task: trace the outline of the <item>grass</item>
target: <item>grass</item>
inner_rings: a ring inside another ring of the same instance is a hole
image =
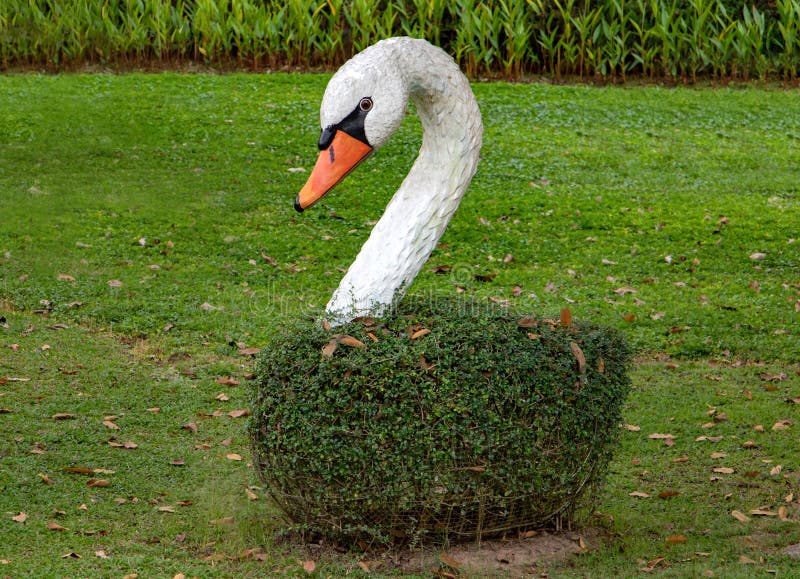
[[[318,108],[326,75],[162,75],[0,76],[0,316],[0,409],[0,527],[0,572],[16,576],[198,575],[203,576],[306,575],[298,562],[314,555],[272,540],[280,522],[258,487],[251,502],[244,487],[258,484],[248,464],[245,418],[229,418],[227,412],[247,408],[250,359],[239,350],[263,345],[285,316],[303,315],[323,305],[413,159],[421,135],[412,116],[390,143],[313,210],[297,216],[291,205],[307,174],[289,171],[314,162]],[[431,295],[464,293],[488,300],[507,301],[549,317],[567,305],[576,317],[619,327],[640,354],[626,420],[641,430],[626,432],[596,519],[614,538],[598,549],[547,570],[553,576],[631,576],[660,556],[663,575],[743,576],[772,569],[786,576],[798,566],[778,551],[799,541],[797,406],[783,401],[800,395],[798,320],[800,242],[797,238],[800,102],[794,92],[757,88],[725,89],[597,88],[493,83],[474,85],[487,127],[481,165],[468,195],[412,292]],[[317,563],[319,575],[359,574],[356,554]],[[767,515],[738,523],[729,512],[784,505],[789,521]],[[712,407],[729,418],[704,429]],[[674,447],[646,437],[651,433],[674,434]],[[68,467],[112,470],[86,475],[65,473]],[[89,478],[108,479],[109,487],[86,487]],[[718,443],[694,440],[701,435],[723,435]],[[786,430],[771,430],[780,420],[793,420]],[[135,449],[115,448],[109,442],[137,444]],[[717,466],[735,469],[733,475],[712,472]],[[658,493],[675,490],[679,495],[659,500]],[[29,516],[23,524],[11,519],[22,511]],[[241,385],[217,383],[232,375]],[[69,530],[48,530],[51,521]]]

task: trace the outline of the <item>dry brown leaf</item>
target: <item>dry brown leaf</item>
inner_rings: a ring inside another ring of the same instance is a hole
[[[182,429],[188,430],[193,433],[197,433],[198,429],[198,425],[194,422],[189,422],[189,423],[182,425],[181,428]]]
[[[686,536],[682,535],[673,535],[665,538],[665,542],[668,544],[681,544],[686,542],[687,540]]]
[[[649,439],[672,439],[676,438],[675,435],[669,434],[655,433],[653,433],[649,435],[648,436]]]
[[[459,569],[463,566],[463,562],[445,553],[440,555],[440,560],[446,565],[450,567],[455,569]]]
[[[229,376],[221,377],[214,381],[218,384],[226,386],[239,386],[239,381]]]
[[[411,340],[415,340],[425,336],[431,333],[431,329],[424,328],[414,332],[411,336]]]
[[[91,479],[85,484],[89,487],[94,487],[101,488],[110,486],[110,481],[106,479]]]
[[[107,419],[108,420],[103,420],[102,424],[111,429],[115,430],[119,430],[121,428],[113,422],[111,420]]]
[[[175,513],[176,511],[175,507],[167,505],[163,506],[159,506],[156,510],[160,512]]]
[[[676,496],[680,495],[680,492],[672,490],[668,490],[666,491],[662,491],[662,492],[658,494],[658,498],[663,499],[672,498]]]
[[[381,561],[359,561],[358,564],[359,568],[366,573],[370,573],[374,569],[382,565],[384,563]]]
[[[258,354],[261,350],[261,348],[251,347],[247,348],[239,349],[238,354],[242,356],[254,355]]]
[[[367,346],[363,342],[351,336],[347,335],[342,335],[338,337],[338,343],[351,347],[361,348],[365,348]]]
[[[749,564],[756,564],[756,561],[744,555],[740,556],[739,561],[740,563]]]
[[[23,523],[27,520],[28,516],[27,514],[23,512],[18,512],[20,513],[16,515],[11,518],[14,522]]]
[[[749,515],[758,516],[773,517],[778,516],[778,512],[761,509],[753,509],[749,511]]]
[[[623,424],[622,427],[627,430],[634,432],[638,432],[642,429],[638,426],[630,424]]]
[[[784,496],[784,500],[786,503],[790,503],[793,502],[794,498],[794,493],[788,493],[785,498]]]
[[[73,419],[77,416],[75,414],[67,413],[57,413],[50,417],[54,420],[66,420]]]
[[[529,328],[538,326],[538,320],[533,317],[523,317],[518,320],[518,326],[524,328]]]
[[[316,564],[314,560],[306,560],[304,561],[300,561],[302,567],[304,571],[308,574],[313,574],[316,569]]]
[[[771,469],[769,474],[771,475],[769,476],[775,476],[781,473],[782,469],[782,465],[777,465]]]
[[[102,559],[106,559],[110,558],[110,557],[106,551],[102,550],[98,550],[96,551],[95,552],[95,556]]]
[[[337,342],[336,338],[331,338],[328,342],[322,349],[321,353],[322,353],[323,357],[331,357],[336,350],[338,346],[338,342]]]
[[[47,527],[49,530],[58,531],[63,531],[67,530],[67,529],[54,521],[50,521],[47,523]]]
[[[95,474],[94,469],[85,468],[81,467],[67,467],[63,469],[66,472],[76,474]]]
[[[782,505],[778,509],[778,514],[779,518],[783,521],[787,521],[788,519],[788,511],[786,507]]]
[[[715,452],[711,454],[711,458],[713,459],[717,459],[726,458],[727,454],[724,452]]]
[[[62,559],[70,558],[77,559],[82,559],[82,556],[77,553],[73,552],[69,552],[62,555],[61,556]]]
[[[576,359],[578,367],[578,374],[585,374],[586,368],[586,361],[583,352],[577,343],[576,343],[571,340],[569,344],[573,354]]]
[[[774,424],[771,429],[774,431],[781,430],[787,430],[792,423],[792,421],[790,420],[780,420]]]
[[[43,482],[47,484],[54,484],[54,481],[46,474],[42,473],[38,473],[38,475]]]
[[[237,409],[227,413],[228,416],[232,418],[237,418],[249,416],[251,414],[250,410],[246,409]]]
[[[727,467],[717,467],[712,469],[713,472],[723,474],[732,474],[735,472],[734,469]]]
[[[560,312],[560,316],[559,320],[562,327],[568,327],[572,325],[572,316],[571,311],[567,308],[563,308]]]
[[[229,517],[224,517],[217,519],[211,520],[209,524],[215,525],[226,526],[235,524],[235,520],[233,516],[227,516]]]
[[[734,510],[730,513],[735,519],[741,522],[746,522],[750,520],[750,517],[749,517],[740,511],[738,510]]]
[[[243,459],[242,456],[236,453],[230,453],[225,456],[229,460],[236,461],[240,461]]]
[[[650,498],[650,496],[652,496],[647,493],[638,491],[634,491],[628,494],[630,496],[638,498]]]
[[[251,490],[249,488],[245,487],[244,491],[248,499],[252,501],[258,500],[259,497]]]

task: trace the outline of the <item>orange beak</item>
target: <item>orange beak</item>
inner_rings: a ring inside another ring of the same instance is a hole
[[[362,161],[373,151],[372,147],[341,130],[337,130],[329,147],[320,151],[316,164],[308,180],[298,195],[295,202],[295,209],[300,213],[317,202],[343,179]]]

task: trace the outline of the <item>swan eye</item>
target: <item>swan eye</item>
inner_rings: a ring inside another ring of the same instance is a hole
[[[363,97],[359,103],[359,109],[362,111],[366,112],[370,111],[373,106],[373,102],[371,98],[367,97]]]

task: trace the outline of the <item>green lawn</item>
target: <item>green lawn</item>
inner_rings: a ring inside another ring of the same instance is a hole
[[[291,205],[301,187],[316,156],[318,107],[327,77],[320,75],[132,75],[0,76],[0,317],[0,533],[0,576],[223,576],[306,575],[299,563],[314,554],[272,538],[280,523],[248,465],[247,418],[227,413],[248,408],[251,358],[239,350],[264,345],[285,316],[305,315],[322,307],[414,158],[421,136],[413,114],[391,142],[313,209],[299,216]],[[800,395],[800,93],[766,89],[588,88],[493,83],[474,85],[486,126],[483,157],[471,189],[412,293],[506,300],[540,315],[555,316],[565,305],[577,317],[619,327],[639,353],[626,420],[641,430],[627,430],[593,525],[609,530],[605,545],[547,570],[552,576],[632,576],[661,556],[655,569],[667,576],[789,574],[800,567],[779,550],[800,541],[800,404],[785,402]],[[317,563],[318,575],[359,574],[356,554]],[[674,435],[674,447],[647,436],[654,433]],[[72,467],[102,470],[85,474],[64,471]],[[733,510],[748,514],[749,522],[736,521]],[[758,507],[777,514],[752,517]]]

